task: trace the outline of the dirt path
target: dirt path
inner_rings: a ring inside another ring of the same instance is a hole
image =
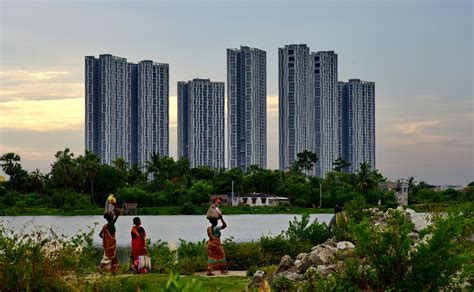
[[[202,271],[204,272],[199,272],[192,274],[196,276],[211,277],[229,277],[233,276],[246,277],[246,272],[248,271],[228,271],[228,273],[226,274],[222,274],[218,271],[214,272],[214,276],[207,276],[207,271]]]

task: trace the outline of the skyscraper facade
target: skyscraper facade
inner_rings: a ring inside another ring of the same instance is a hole
[[[314,110],[315,132],[315,145],[314,151],[318,158],[315,168],[315,175],[321,177],[325,177],[326,173],[332,170],[334,161],[340,157],[341,148],[340,135],[340,104],[338,90],[338,58],[334,51],[322,51],[311,54],[311,62],[313,77],[314,101],[315,105]]]
[[[314,152],[314,139],[315,135],[314,124],[314,101],[312,85],[312,77],[309,48],[303,44],[292,44],[279,49],[279,150],[280,154],[279,161],[280,170],[287,170],[296,158],[298,153],[307,150]]]
[[[185,82],[178,82],[178,158],[187,157],[190,161],[191,167],[207,166],[219,169],[224,168],[225,164],[224,159],[224,147],[225,143],[224,132],[224,82],[212,82],[208,79],[195,79]]]
[[[342,145],[342,158],[351,164],[347,171],[354,173],[358,171],[361,163],[367,163],[374,170],[376,166],[375,151],[375,82],[362,81],[358,79],[350,79],[348,83],[340,82],[338,84],[340,97],[342,105],[341,107],[342,125],[341,129]]]
[[[140,167],[145,166],[146,161],[149,161],[152,155],[156,154],[160,156],[168,156],[169,150],[169,70],[168,64],[155,63],[152,61],[146,60],[138,63],[137,85],[138,89],[137,112],[137,161]]]
[[[228,131],[228,167],[232,168],[236,167],[245,172],[250,165],[258,165],[264,169],[267,165],[266,117],[266,52],[260,49],[241,46],[241,49],[227,49],[227,61]]]
[[[110,164],[117,158],[122,158],[126,161],[130,161],[131,153],[131,144],[130,135],[131,123],[130,116],[131,112],[130,85],[128,77],[128,64],[125,58],[104,54],[96,58],[92,56],[85,57],[85,107],[86,117],[85,121],[86,133],[86,149],[96,154],[101,158],[101,163]]]
[[[162,156],[168,156],[169,151],[168,116],[169,92],[168,64],[161,64],[150,61],[142,61],[137,64],[127,62],[127,59],[106,54],[98,57],[90,56],[85,57],[86,133],[86,148],[99,156],[103,164],[110,164],[118,158],[124,159],[130,166],[135,163],[144,166],[154,152]]]

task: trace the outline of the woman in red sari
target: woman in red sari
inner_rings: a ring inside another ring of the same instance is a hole
[[[139,217],[135,217],[133,220],[134,227],[133,225],[131,232],[132,242],[132,250],[133,270],[137,273],[144,273],[148,272],[148,268],[139,266],[139,260],[140,256],[149,255],[146,244],[146,233],[143,227],[141,227],[141,221]]]
[[[209,237],[207,250],[208,256],[208,269],[207,276],[213,276],[212,270],[220,270],[222,274],[226,274],[228,272],[225,270],[226,264],[225,254],[220,239],[221,231],[227,227],[226,223],[220,215],[219,217],[222,223],[222,226],[217,226],[218,222],[218,219],[209,219],[211,226],[207,228],[207,233]]]
[[[116,250],[116,236],[115,238],[116,231],[115,224],[119,216],[118,211],[115,216],[107,212],[104,216],[108,223],[104,225],[99,235],[102,238],[104,250],[104,254],[99,266],[97,268],[98,272],[101,274],[104,268],[115,274],[120,268]]]

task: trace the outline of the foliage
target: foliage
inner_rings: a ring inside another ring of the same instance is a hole
[[[178,260],[177,269],[183,274],[190,274],[194,273],[198,271],[203,271],[207,269],[207,244],[205,240],[196,243],[184,241],[185,240],[180,239],[180,243],[177,250],[178,256]]]
[[[306,241],[312,246],[322,243],[327,240],[330,236],[328,225],[324,223],[318,223],[316,219],[309,225],[310,216],[307,214],[303,214],[300,221],[296,218],[298,217],[294,217],[294,220],[289,222],[289,226],[285,234],[291,242],[298,243],[304,242]]]
[[[88,232],[80,232],[69,239],[63,235],[59,234],[53,229],[47,230],[38,226],[28,233],[23,229],[19,232],[15,232],[4,226],[2,221],[0,228],[0,280],[0,288],[7,290],[25,291],[36,290],[65,290],[69,284],[63,277],[67,271],[72,271],[79,275],[85,271],[89,271],[93,269],[95,263],[95,259],[99,256],[92,245],[92,238],[94,231],[94,226]]]

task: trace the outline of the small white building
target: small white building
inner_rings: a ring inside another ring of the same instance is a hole
[[[259,193],[254,193],[250,194],[246,194],[240,195],[234,199],[238,205],[255,206],[268,206],[289,205],[290,203],[290,199],[286,197],[281,197],[269,194]]]
[[[408,204],[408,194],[409,186],[407,182],[403,181],[400,181],[396,182],[384,182],[379,185],[382,190],[393,191],[395,192],[395,196],[397,200],[398,203],[403,206],[407,206]]]

